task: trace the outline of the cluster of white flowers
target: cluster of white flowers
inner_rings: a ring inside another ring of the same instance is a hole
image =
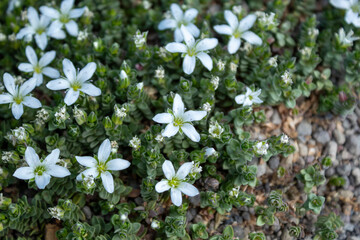
[[[217,89],[219,85],[220,79],[218,76],[212,76],[211,80],[211,84],[212,84],[215,90]]]
[[[135,136],[130,140],[129,145],[131,147],[135,150],[138,150],[140,148],[141,144],[141,140],[136,136]]]
[[[198,173],[202,172],[202,167],[200,166],[200,162],[196,162],[192,161],[193,166],[192,167],[189,174],[192,175],[196,175]]]
[[[13,152],[11,151],[3,151],[2,153],[1,160],[4,162],[11,162],[11,161],[13,157]]]
[[[26,140],[26,139],[28,135],[26,129],[23,127],[19,127],[15,129],[14,129],[11,131],[14,138],[18,141],[22,141]]]
[[[211,104],[208,102],[207,102],[203,104],[202,109],[207,112],[209,113],[211,110]]]
[[[148,32],[142,32],[139,30],[137,30],[133,38],[134,38],[134,42],[137,48],[142,48],[146,42]]]
[[[165,71],[163,67],[162,66],[158,66],[158,67],[155,71],[155,78],[162,79],[165,77]]]
[[[115,116],[117,117],[124,118],[127,116],[127,109],[124,107],[119,108],[116,104],[114,107]]]
[[[219,71],[223,71],[224,70],[226,65],[225,64],[222,60],[219,60],[217,63],[217,67]]]
[[[64,122],[68,119],[67,114],[66,107],[65,105],[62,107],[54,114],[56,122],[59,124]]]
[[[287,69],[281,77],[282,80],[284,84],[288,85],[293,83],[292,76],[292,75]]]
[[[353,30],[351,30],[346,34],[343,28],[341,28],[340,30],[339,28],[339,33],[336,33],[335,35],[339,42],[342,47],[347,48],[352,46],[354,41],[356,41],[360,39],[360,37],[357,37],[353,36],[354,34]]]
[[[266,155],[269,147],[269,144],[265,141],[261,142],[259,142],[255,144],[254,149],[257,154],[262,155]]]
[[[278,66],[277,59],[278,61],[278,56],[274,56],[274,57],[269,58],[268,63],[270,66],[276,68]]]
[[[222,132],[223,134],[224,129],[216,120],[215,122],[211,122],[209,126],[209,133],[213,138],[217,138],[220,139]]]
[[[289,139],[289,138],[286,134],[282,134],[281,139],[280,137],[280,142],[284,144],[288,143]]]
[[[111,151],[114,155],[118,150],[119,145],[118,145],[117,141],[111,141]]]
[[[276,14],[272,12],[270,14],[263,12],[257,12],[256,14],[259,19],[259,22],[260,26],[266,27],[269,30],[271,30],[278,26],[279,24],[276,18]]]
[[[237,198],[239,194],[240,190],[240,186],[233,188],[229,193],[230,196],[233,197]]]
[[[55,218],[59,220],[60,220],[64,217],[65,211],[61,208],[59,206],[55,206],[55,207],[48,208],[48,210],[49,214],[53,217],[51,218]]]
[[[158,134],[155,138],[155,140],[159,142],[160,143],[164,141],[164,136],[162,134]]]

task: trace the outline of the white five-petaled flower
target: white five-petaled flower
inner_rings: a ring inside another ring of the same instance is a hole
[[[61,166],[55,164],[59,162],[60,149],[53,150],[45,159],[41,161],[35,151],[32,147],[27,147],[25,154],[25,160],[29,166],[27,167],[21,167],[14,172],[13,176],[15,177],[24,180],[32,179],[35,178],[35,182],[39,189],[43,189],[50,183],[51,176],[61,178],[68,176],[70,173],[68,169]]]
[[[259,142],[255,144],[254,149],[257,154],[262,155],[266,155],[269,147],[269,144],[265,141],[261,142]]]
[[[343,47],[350,47],[352,46],[354,41],[356,41],[360,39],[359,37],[354,37],[353,34],[354,34],[353,30],[351,30],[346,34],[343,28],[341,28],[340,30],[339,28],[339,33],[336,33],[336,37],[337,37],[339,42],[342,46]]]
[[[91,175],[95,178],[101,177],[103,185],[106,191],[110,193],[114,193],[114,182],[112,174],[108,171],[118,171],[126,169],[130,166],[130,162],[126,160],[120,158],[109,160],[109,158],[111,151],[111,144],[109,139],[104,140],[99,148],[97,157],[96,159],[92,157],[88,156],[80,157],[82,156],[76,156],[76,160],[84,166],[88,168],[82,172],[75,178],[79,181],[83,180],[83,176],[85,178]]]
[[[199,191],[194,186],[190,184],[185,181],[186,176],[189,174],[193,166],[192,162],[185,163],[179,168],[177,174],[171,161],[165,160],[162,166],[163,171],[166,178],[162,180],[155,185],[155,190],[159,193],[161,193],[171,189],[171,199],[175,206],[180,206],[182,203],[182,197],[181,192],[189,196],[195,196],[199,194]]]
[[[24,110],[23,109],[23,105],[32,108],[39,108],[42,106],[40,101],[33,97],[28,95],[36,86],[36,79],[32,78],[22,84],[21,86],[15,85],[15,80],[9,73],[5,73],[3,76],[4,85],[8,92],[0,95],[0,104],[4,104],[11,103],[12,107],[12,112],[15,119],[19,119],[23,114]]]
[[[175,135],[181,130],[186,135],[194,142],[200,142],[200,136],[199,134],[191,123],[193,121],[199,121],[205,117],[207,113],[206,111],[194,111],[190,110],[185,112],[185,107],[180,95],[176,94],[174,98],[173,109],[171,113],[161,113],[156,115],[153,119],[156,122],[164,124],[168,124],[163,132],[162,131],[162,136],[166,137],[170,137]]]
[[[92,84],[88,82],[93,75],[96,69],[96,64],[93,62],[89,63],[80,71],[76,71],[75,67],[71,61],[67,59],[63,59],[63,70],[66,78],[61,78],[51,81],[46,85],[48,89],[55,90],[60,90],[69,89],[66,94],[64,101],[67,105],[71,105],[76,102],[81,92],[91,96],[98,96],[101,94],[101,90]]]
[[[175,42],[182,42],[184,39],[183,35],[180,29],[183,24],[188,31],[189,31],[192,36],[197,37],[200,35],[200,31],[192,22],[196,17],[198,13],[198,11],[197,10],[193,8],[189,9],[184,13],[178,4],[173,3],[170,7],[173,18],[171,19],[165,19],[161,21],[158,27],[159,30],[171,29],[175,29],[174,36]]]
[[[251,106],[253,103],[260,104],[263,102],[259,97],[259,96],[261,93],[261,89],[258,90],[253,92],[249,87],[246,87],[246,93],[244,94],[239,95],[235,97],[235,100],[237,104],[241,104],[244,106]]]
[[[60,29],[64,26],[69,34],[72,36],[78,36],[78,24],[72,19],[77,19],[83,15],[85,11],[85,7],[73,9],[74,0],[63,0],[60,7],[60,11],[50,7],[44,6],[40,7],[41,13],[50,18],[55,20],[51,24],[49,28],[49,34],[56,33],[56,37],[59,39],[63,39],[66,37],[64,31]]]
[[[33,7],[29,7],[27,13],[28,18],[30,25],[23,28],[17,34],[15,38],[20,39],[31,37],[31,39],[34,34],[35,36],[35,40],[38,47],[43,51],[46,47],[48,42],[47,38],[48,30],[48,26],[50,23],[51,19],[46,16],[42,15],[40,18],[37,12]]]
[[[190,33],[184,26],[181,26],[181,31],[184,37],[186,45],[182,43],[173,42],[166,45],[166,50],[172,53],[183,53],[184,58],[183,65],[183,70],[186,74],[190,74],[194,71],[196,63],[196,58],[198,58],[207,69],[211,71],[213,67],[213,62],[210,56],[205,51],[215,48],[219,41],[215,38],[206,38],[199,40],[195,41],[194,37]]]
[[[214,26],[214,29],[217,33],[231,36],[228,45],[228,50],[230,54],[234,54],[240,48],[241,42],[241,38],[245,39],[245,40],[251,44],[258,45],[262,45],[262,39],[254,33],[248,30],[254,25],[256,19],[256,15],[252,14],[248,15],[239,22],[237,17],[229,10],[225,10],[224,16],[226,21],[230,25],[218,25]]]
[[[330,0],[330,4],[337,8],[346,10],[345,20],[348,24],[352,24],[356,27],[360,27],[360,19],[359,15],[360,11],[360,3],[357,1],[359,0]]]
[[[60,75],[59,71],[53,68],[46,66],[48,65],[53,61],[56,55],[56,51],[52,51],[46,52],[38,61],[38,58],[35,51],[34,50],[31,46],[27,46],[25,51],[26,55],[27,58],[30,63],[21,63],[18,67],[19,70],[25,72],[33,72],[33,76],[37,81],[36,85],[38,86],[42,84],[43,80],[43,74],[51,78],[56,78],[60,77]]]

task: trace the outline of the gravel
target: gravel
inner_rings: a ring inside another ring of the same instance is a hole
[[[319,131],[317,131],[314,135],[314,137],[318,143],[320,143],[324,145],[325,144],[331,140],[330,137],[329,133],[327,131],[321,130]]]
[[[350,152],[356,156],[360,156],[360,135],[352,135],[347,138],[346,148],[350,151]]]
[[[360,168],[354,168],[352,171],[352,175],[355,179],[355,183],[356,185],[360,185]]]
[[[302,136],[302,137],[311,135],[312,131],[312,128],[311,124],[306,121],[304,121],[300,123],[297,127],[298,136]]]
[[[343,133],[340,131],[336,129],[333,132],[334,137],[337,143],[341,145],[343,145],[345,143],[346,139],[344,133]]]
[[[275,156],[271,158],[270,159],[268,163],[269,167],[273,170],[276,170],[278,168],[280,161],[279,157],[277,156]]]

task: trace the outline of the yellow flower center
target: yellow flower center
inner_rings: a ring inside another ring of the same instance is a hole
[[[236,38],[240,38],[242,34],[237,28],[233,34],[234,37]]]
[[[65,24],[69,22],[70,20],[68,14],[63,14],[60,16],[60,20],[59,18],[60,22],[61,22]]]
[[[78,81],[74,81],[71,86],[72,87],[74,91],[79,91],[77,90],[81,89],[82,85],[82,83]]]
[[[39,165],[41,166],[37,166],[34,171],[35,174],[39,176],[42,176],[43,174],[46,170],[45,166],[43,165]]]
[[[34,72],[40,74],[42,72],[42,68],[38,65],[37,64],[34,68]]]
[[[174,124],[173,122],[174,126],[179,126],[180,127],[184,124],[184,120],[183,119],[179,117],[175,117],[174,120]]]
[[[97,169],[99,173],[100,174],[106,171],[107,171],[107,167],[105,162],[99,162],[97,168]]]
[[[181,181],[175,177],[172,178],[172,179],[168,181],[168,183],[171,188],[175,188],[178,187]]]

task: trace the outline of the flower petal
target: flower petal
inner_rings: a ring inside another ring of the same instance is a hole
[[[25,53],[28,60],[31,64],[31,65],[35,66],[38,62],[38,59],[35,51],[31,46],[27,46],[25,50]]]
[[[71,36],[76,36],[74,37],[78,36],[78,26],[76,22],[72,20],[70,21],[69,22],[65,24],[65,27],[67,31]]]
[[[187,52],[187,48],[186,45],[185,45],[181,43],[177,43],[173,42],[174,43],[170,43],[165,46],[165,49],[170,52],[172,53],[176,53],[178,52],[183,53]]]
[[[69,18],[71,18],[72,19],[81,17],[84,13],[85,11],[85,7],[81,8],[78,8],[70,10],[69,14]]]
[[[242,38],[244,39],[251,44],[256,45],[261,45],[262,43],[262,39],[257,35],[251,31],[247,31],[242,34]]]
[[[93,75],[96,70],[96,64],[94,62],[90,62],[83,68],[82,69],[79,73],[77,77],[78,80],[82,82],[84,82],[90,79]]]
[[[39,157],[35,151],[32,147],[27,147],[25,151],[25,161],[27,162],[29,166],[33,168],[40,164],[40,162]]]
[[[350,6],[350,2],[349,1],[341,0],[330,0],[330,4],[337,8],[344,9],[348,9],[352,6]]]
[[[48,168],[46,172],[52,176],[56,177],[61,178],[68,176],[71,174],[69,170],[66,168],[61,166],[55,165],[51,165],[49,166],[48,167]]]
[[[185,109],[184,104],[180,95],[179,94],[175,94],[175,96],[173,102],[173,112],[175,116],[182,116],[184,112]]]
[[[54,51],[51,51],[47,52],[40,58],[39,65],[42,67],[44,67],[50,64],[54,59],[56,55],[56,51],[52,50]]]
[[[102,181],[104,187],[107,192],[112,193],[114,192],[114,182],[113,177],[110,172],[106,171],[106,172],[101,173],[101,177]]]
[[[195,41],[195,40],[193,36],[187,29],[184,25],[183,26],[182,24],[180,29],[183,36],[185,42],[188,47],[189,45],[189,47],[194,45]]]
[[[183,41],[184,39],[180,29],[178,28],[176,28],[174,32],[174,36],[175,42],[179,42],[179,43]]]
[[[44,50],[46,47],[48,42],[46,33],[45,32],[40,35],[38,34],[35,35],[35,40],[38,47],[42,50]]]
[[[11,95],[7,93],[3,94],[0,94],[0,104],[5,104],[13,102],[13,98],[12,95]]]
[[[4,73],[3,78],[4,83],[5,87],[7,90],[11,95],[15,95],[16,93],[15,88],[16,90],[15,85],[15,79],[8,73]]]
[[[165,160],[162,166],[162,169],[166,178],[169,180],[171,180],[175,175],[175,170],[173,165],[171,161],[167,160]]]
[[[39,16],[37,12],[33,7],[29,7],[27,13],[28,19],[32,27],[37,27],[39,24]]]
[[[32,78],[22,84],[19,89],[19,93],[23,96],[25,96],[31,92],[36,86],[36,84],[37,80],[34,78]]]
[[[193,163],[192,162],[188,162],[183,164],[182,164],[180,168],[179,167],[177,174],[176,172],[176,177],[181,180],[183,180],[190,172],[193,166]]]
[[[49,184],[51,177],[49,174],[45,173],[44,172],[41,176],[37,175],[35,175],[35,182],[39,189],[43,189]]]
[[[92,168],[89,168],[85,170],[79,174],[77,175],[76,180],[78,181],[82,181],[83,179],[83,174],[84,176],[84,177],[93,176],[95,178],[97,178],[99,174],[96,168],[94,167],[90,167]]]
[[[218,25],[214,26],[214,29],[217,33],[227,35],[232,35],[233,31],[230,26],[223,24],[225,25]]]
[[[50,23],[52,18],[50,18],[44,15],[41,15],[40,18],[39,26],[44,27],[42,28],[47,28],[47,27]]]
[[[95,158],[87,156],[75,156],[76,160],[82,165],[88,167],[95,167],[97,164],[97,160]]]
[[[190,75],[194,71],[196,63],[196,57],[194,56],[185,55],[185,57],[183,61],[183,70],[186,74]]]
[[[76,73],[77,73],[75,68],[73,64],[70,60],[65,58],[62,63],[63,63],[63,70],[65,75],[71,82],[75,80],[76,78]]]
[[[14,118],[18,120],[23,114],[24,110],[23,109],[23,105],[22,103],[20,104],[13,103],[12,106],[12,113],[14,117]]]
[[[98,152],[98,159],[100,162],[104,162],[107,161],[110,155],[111,151],[111,144],[109,139],[105,139],[100,146]]]
[[[167,137],[171,137],[175,135],[179,130],[179,127],[178,126],[174,126],[173,123],[169,123],[165,128],[163,132],[162,131],[162,136]]]
[[[19,179],[26,180],[31,179],[35,177],[33,168],[29,167],[21,167],[15,171],[13,175],[15,177]]]
[[[158,28],[160,30],[171,29],[176,27],[176,21],[173,19],[165,19],[163,20],[159,23]]]
[[[64,39],[66,38],[66,34],[65,33],[62,29],[63,23],[57,20],[56,20],[52,22],[52,23],[48,29],[47,33],[48,35],[49,36],[56,39]]]
[[[177,21],[179,21],[183,19],[183,12],[179,5],[174,3],[172,5],[171,3],[170,9],[173,16]]]
[[[36,79],[36,86],[40,86],[43,82],[43,75],[42,73],[38,73],[34,72],[33,77],[34,78]]]
[[[246,97],[243,93],[242,95],[239,95],[235,97],[235,99],[236,103],[240,105],[244,103]]]
[[[23,101],[22,103],[26,106],[34,109],[39,108],[42,106],[41,102],[37,99],[33,97],[29,96],[26,96]]]
[[[71,9],[72,9],[74,4],[74,0],[63,0],[61,4],[60,9],[62,13],[69,13]]]
[[[18,67],[19,70],[23,72],[33,72],[34,70],[33,65],[29,63],[21,63]]]
[[[167,180],[164,179],[162,180],[155,185],[155,188],[156,192],[161,193],[166,191],[170,189],[170,187]]]
[[[97,87],[90,83],[84,83],[82,86],[82,88],[80,90],[90,96],[97,96],[101,95],[101,91],[100,88]]]
[[[230,39],[230,40],[228,44],[228,52],[231,54],[233,54],[237,52],[240,47],[241,42],[240,38],[236,38],[232,36]]]
[[[58,70],[51,67],[44,67],[42,73],[43,71],[43,74],[51,78],[56,78],[60,77],[60,74]]]
[[[232,11],[228,10],[225,10],[224,15],[225,19],[232,29],[236,29],[238,27],[239,21],[238,23],[238,18],[234,15]]]
[[[200,35],[200,31],[197,26],[192,23],[189,23],[186,27],[186,29],[193,35],[191,36],[198,37]]]
[[[194,127],[194,126],[188,123],[185,123],[181,128],[185,135],[189,137],[192,141],[197,142],[201,141],[200,140],[200,136],[199,134]]]
[[[118,171],[126,169],[131,165],[129,161],[122,159],[117,158],[119,159],[114,159],[109,161],[108,163],[107,161],[107,169],[110,170]]]
[[[210,72],[212,70],[213,66],[213,62],[211,58],[207,53],[201,52],[199,53],[197,53],[196,58],[197,56],[202,63],[204,67],[205,66]]]
[[[158,123],[167,124],[172,122],[173,120],[174,119],[172,114],[168,113],[162,113],[155,115],[153,119],[153,121],[157,122]]]
[[[54,149],[44,160],[43,162],[48,165],[52,165],[56,164],[59,160],[60,150],[58,149]]]
[[[198,10],[194,8],[193,8],[186,10],[184,16],[184,20],[185,20],[189,22],[191,22],[198,14]]]
[[[53,80],[47,83],[46,87],[52,90],[61,90],[70,88],[70,84],[69,81],[68,81],[64,79],[55,79],[57,80]]]
[[[181,182],[179,186],[178,187],[179,190],[183,193],[191,197],[198,195],[199,193],[198,189],[192,185],[186,182]]]
[[[240,21],[238,29],[242,32],[244,32],[248,30],[253,26],[255,22],[257,17],[256,16],[255,14],[251,14],[247,16]]]
[[[64,100],[65,104],[69,106],[76,102],[79,96],[80,92],[81,91],[74,91],[71,87],[68,92],[66,94]]]
[[[207,114],[207,112],[205,111],[197,111],[189,110],[191,111],[186,111],[184,114],[184,121],[188,122],[195,121],[199,121],[204,118]]]
[[[44,15],[50,18],[56,19],[60,18],[60,15],[59,11],[53,8],[45,6],[41,6],[40,8],[40,12]]]
[[[212,49],[216,47],[218,43],[218,40],[215,38],[206,38],[200,41],[199,42],[196,46],[196,51],[204,51]]]
[[[353,12],[350,8],[346,13],[345,17],[345,21],[349,24],[353,23],[354,22],[355,22],[358,17],[358,13]]]
[[[21,29],[20,30],[17,34],[16,37],[16,39],[21,39],[25,37],[26,36],[35,34],[35,32],[33,28],[29,26],[30,27],[25,27]]]
[[[171,190],[171,199],[174,205],[179,206],[182,204],[182,198],[181,191],[177,189],[173,188]]]

